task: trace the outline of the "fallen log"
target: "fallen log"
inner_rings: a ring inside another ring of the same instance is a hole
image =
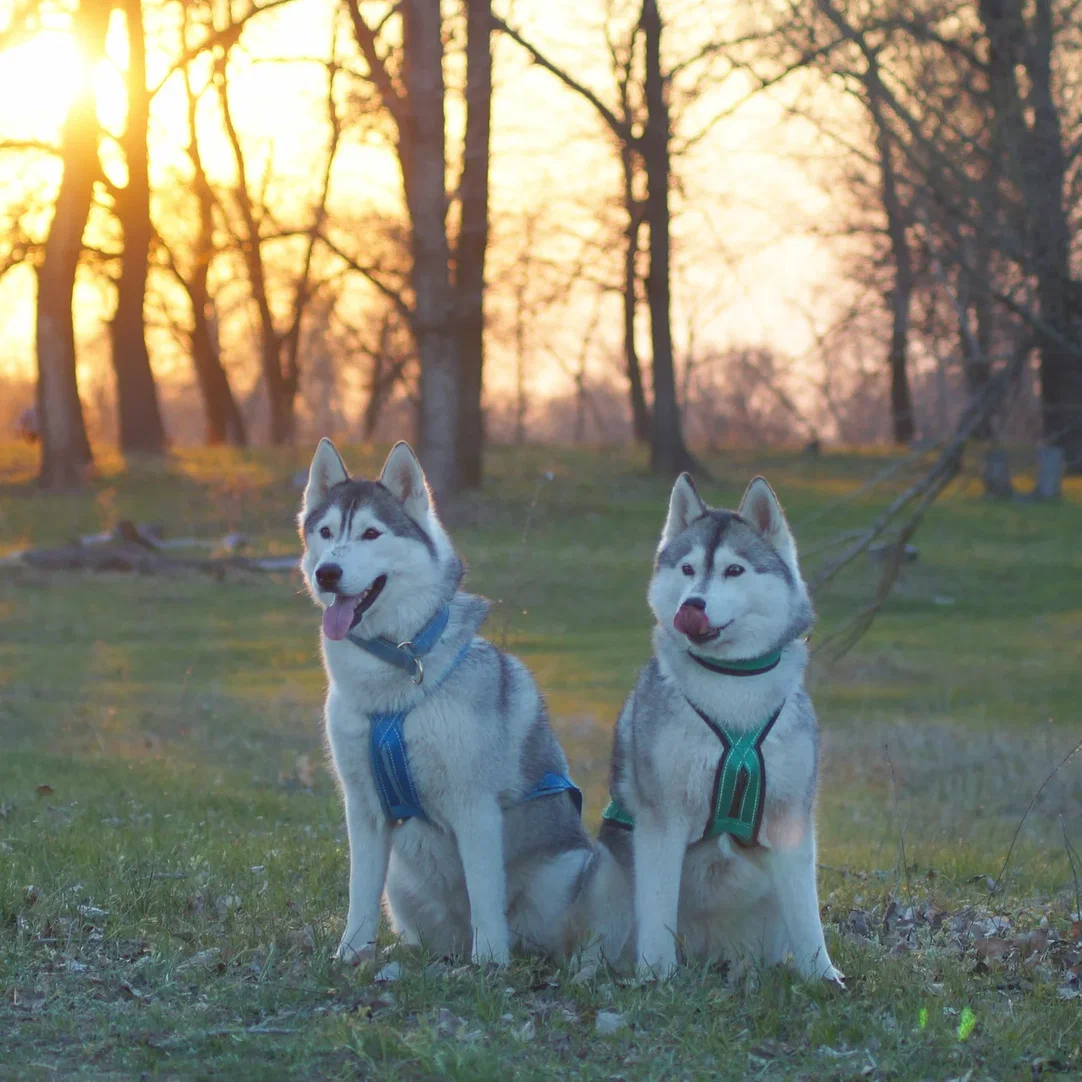
[[[236,555],[218,558],[204,558],[172,556],[139,542],[119,540],[111,543],[75,544],[51,548],[28,549],[8,556],[4,563],[21,563],[37,569],[50,571],[77,570],[96,572],[123,572],[145,574],[156,574],[182,570],[194,570],[222,577],[227,571],[260,572],[288,571],[297,567],[298,561],[295,556],[255,558]]]

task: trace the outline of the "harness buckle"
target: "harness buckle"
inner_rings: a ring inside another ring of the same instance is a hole
[[[412,680],[415,685],[419,685],[423,683],[424,677],[424,668],[421,660],[414,651],[414,643],[408,640],[397,645],[397,649],[404,654],[405,654],[411,663],[410,675]]]

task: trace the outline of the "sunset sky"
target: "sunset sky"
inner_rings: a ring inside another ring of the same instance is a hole
[[[718,126],[679,167],[682,194],[674,195],[674,336],[679,354],[692,332],[698,350],[741,343],[771,344],[797,357],[810,346],[809,312],[825,323],[837,299],[830,286],[834,264],[823,244],[808,235],[808,226],[826,214],[830,204],[807,161],[828,151],[809,126],[783,120],[786,90],[757,96]],[[491,279],[516,259],[526,214],[540,215],[544,256],[559,259],[579,243],[569,238],[599,236],[600,219],[617,220],[604,204],[619,195],[618,162],[612,144],[592,110],[547,73],[530,65],[517,45],[496,35],[493,116]],[[302,205],[322,160],[325,68],[304,59],[327,56],[332,36],[333,0],[297,0],[251,22],[232,68],[231,99],[251,162],[250,175],[261,176],[270,157],[271,193],[280,217]],[[54,139],[71,96],[87,72],[78,48],[59,24],[5,54],[0,67],[0,140]],[[602,26],[605,0],[519,0],[496,8],[553,58],[607,99],[612,98]],[[393,212],[400,200],[397,168],[388,147],[350,137],[343,145],[333,176],[331,209],[343,218]],[[151,179],[163,194],[184,178],[186,129],[182,83],[174,76],[154,99],[151,121]],[[540,394],[565,384],[560,352],[578,349],[595,300],[582,289],[562,314],[537,328],[531,383]],[[32,274],[19,268],[0,280],[0,371],[32,371]],[[723,5],[670,0],[668,46],[673,58],[690,51],[727,26]],[[116,132],[123,124],[125,44],[122,22],[115,13],[108,46],[109,58],[93,73],[102,123]],[[108,293],[84,280],[75,298],[80,338],[88,345],[80,376],[93,379],[102,352],[95,348],[108,313]],[[0,207],[29,185],[55,186],[58,170],[46,157],[0,152]],[[159,83],[177,49],[176,4],[148,15],[149,81]],[[619,301],[615,294],[604,302],[591,371],[602,377],[611,370],[620,335]],[[208,101],[202,129],[205,159],[219,180],[232,176],[229,152]],[[700,118],[742,98],[750,84],[738,75],[720,83],[699,105]],[[151,343],[161,376],[191,379],[187,364],[164,334]],[[511,384],[510,367],[496,338],[490,344],[489,391],[498,395]],[[123,161],[106,140],[102,157],[112,178],[124,181]],[[162,197],[155,201],[155,218],[164,233],[174,226]],[[341,23],[340,55],[355,52],[347,27]],[[12,0],[0,0],[0,28],[7,23]],[[490,311],[501,305],[499,284],[494,282]],[[453,109],[447,122],[453,135],[462,119]]]

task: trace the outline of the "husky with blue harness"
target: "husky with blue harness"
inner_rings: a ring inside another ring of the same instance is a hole
[[[612,799],[602,818],[597,871],[590,884],[592,923],[597,947],[613,965],[663,977],[670,974],[679,960],[726,960],[738,968],[789,962],[803,977],[842,980],[828,956],[817,902],[814,815],[819,729],[803,682],[807,651],[804,639],[814,615],[798,565],[794,540],[776,496],[762,477],[752,481],[737,512],[708,509],[685,473],[674,485],[648,596],[655,617],[654,656],[642,670],[617,722],[610,778]]]
[[[544,703],[526,667],[477,634],[488,613],[488,602],[458,589],[465,569],[437,515],[420,463],[405,442],[392,449],[378,481],[351,479],[331,442],[322,440],[313,459],[299,522],[305,549],[302,566],[311,595],[322,608],[322,651],[330,685],[326,705],[326,734],[342,793],[350,848],[349,909],[338,956],[351,962],[372,953],[383,897],[392,929],[408,943],[422,945],[434,952],[502,964],[515,947],[566,956],[576,949],[583,931],[581,901],[592,870],[593,847],[581,824],[581,794],[568,778],[567,762],[547,719]]]

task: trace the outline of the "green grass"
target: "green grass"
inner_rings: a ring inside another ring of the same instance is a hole
[[[967,481],[934,508],[916,539],[921,553],[859,647],[833,666],[815,665],[812,688],[825,734],[819,817],[821,898],[832,954],[851,979],[844,997],[776,973],[732,987],[720,973],[689,969],[664,986],[639,986],[604,975],[583,986],[549,965],[524,960],[497,974],[401,954],[401,979],[377,985],[371,967],[346,971],[329,963],[345,915],[347,858],[338,798],[322,763],[317,617],[294,575],[90,576],[0,566],[0,1078],[465,1079],[1019,1078],[1082,1066],[1082,1000],[1059,998],[1078,959],[1069,916],[1077,904],[1061,831],[1082,846],[1079,766],[1070,763],[1047,785],[1020,834],[1000,893],[989,897],[983,876],[997,876],[1024,810],[1046,775],[1082,735],[1082,488],[1060,506],[987,504]],[[469,586],[495,600],[487,633],[525,658],[545,689],[594,826],[604,801],[611,723],[649,646],[644,588],[668,493],[630,453],[493,449],[485,493],[448,508],[447,519],[471,567]],[[112,527],[121,518],[161,522],[174,537],[244,530],[262,553],[295,551],[293,472],[307,463],[302,452],[180,452],[163,466],[105,459],[93,488],[78,496],[42,496],[29,483],[34,463],[24,448],[0,448],[0,553]],[[710,459],[706,498],[732,506],[752,473],[764,472],[780,493],[812,570],[829,538],[867,523],[898,488],[893,484],[821,514],[888,463],[882,455],[833,455],[817,460],[746,452]],[[874,572],[864,560],[818,600],[820,636],[839,626],[870,594]],[[978,946],[973,921],[1005,915],[1012,929]],[[618,1012],[626,1024],[608,1037],[594,1032],[598,1012]],[[1017,941],[1045,918],[1053,936],[1038,950]],[[346,459],[371,471],[382,455],[357,447]]]

